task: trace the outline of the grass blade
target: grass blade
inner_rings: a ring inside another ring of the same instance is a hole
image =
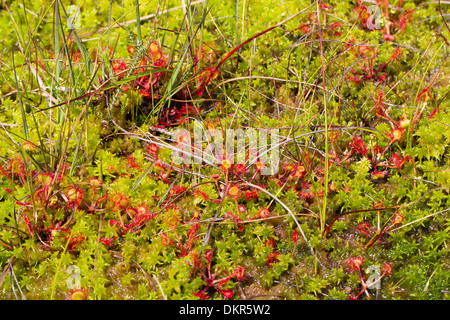
[[[28,140],[29,138],[28,126],[27,122],[26,111],[24,107],[22,97],[20,92],[19,83],[15,67],[14,54],[14,49],[12,49],[12,50],[13,69],[14,73],[15,81],[20,108],[21,115],[22,119],[22,125],[24,133],[25,139]]]

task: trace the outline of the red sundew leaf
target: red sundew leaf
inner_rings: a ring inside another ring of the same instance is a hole
[[[386,178],[388,174],[387,171],[379,171],[375,169],[373,173],[372,172],[372,177],[375,178]]]
[[[391,274],[392,269],[392,265],[390,263],[386,262],[383,265],[382,272],[386,274],[388,276],[392,275]]]
[[[353,257],[355,258],[351,258],[348,263],[349,263],[350,267],[353,271],[357,271],[360,270],[363,263],[363,258],[361,257]]]
[[[114,238],[100,238],[99,241],[109,247],[112,246],[113,242],[116,239]]]
[[[247,200],[254,199],[258,199],[259,195],[258,191],[256,190],[252,190],[254,191],[248,191],[244,192],[244,196],[246,199]]]
[[[112,225],[115,226],[119,226],[120,224],[120,222],[114,219],[112,219],[108,222]]]
[[[205,193],[199,190],[194,191],[194,194],[196,194],[204,198],[204,200],[209,200],[209,196]]]
[[[185,191],[188,188],[185,186],[180,187],[178,186],[174,186],[170,189],[169,194],[171,196],[173,196],[181,193]]]
[[[297,244],[298,240],[298,233],[296,229],[293,231],[292,238],[292,240],[294,244]]]
[[[274,262],[279,262],[278,255],[280,254],[276,251],[274,251],[268,255],[266,265],[271,268]]]
[[[366,146],[363,140],[359,137],[355,136],[350,144],[351,147],[364,156],[366,156],[368,151]]]
[[[204,85],[200,85],[194,92],[194,96],[195,95],[199,97],[202,97],[205,90],[205,86]]]
[[[265,245],[269,247],[274,248],[275,242],[275,241],[273,238],[268,240],[265,242]]]
[[[357,230],[361,233],[366,234],[364,235],[369,236],[370,232],[368,231],[373,231],[370,227],[370,225],[366,222],[362,223],[360,223],[357,228]]]
[[[320,5],[319,3],[319,8],[325,11],[328,11],[330,8],[330,6],[322,3]]]
[[[130,154],[127,158],[128,166],[130,169],[136,169],[141,170],[141,166],[140,165],[136,163],[136,159],[131,155]]]
[[[358,83],[362,81],[362,80],[358,78],[352,77],[349,76],[348,78],[347,76],[348,80],[354,81],[352,82]]]
[[[218,291],[223,294],[225,299],[229,299],[234,296],[234,291],[232,289],[222,290],[216,288],[217,290]]]
[[[8,172],[6,171],[2,165],[0,165],[0,174],[3,176],[8,177],[10,176]]]
[[[389,34],[384,34],[383,37],[384,40],[387,41],[394,41],[395,39],[393,35]]]
[[[68,246],[68,250],[72,250],[76,248],[79,245],[85,240],[85,236],[81,234],[71,238]],[[68,239],[68,237],[65,238]]]
[[[201,292],[196,292],[192,294],[198,297],[203,300],[208,300],[209,298],[205,293]]]
[[[148,145],[147,150],[148,152],[154,156],[156,156],[157,152],[158,152],[159,148],[156,144],[152,143]]]
[[[430,89],[430,87],[427,87],[423,89],[418,96],[416,101],[422,100],[422,96],[426,94]]]
[[[189,230],[188,235],[189,238],[194,237],[200,226],[198,225],[200,224],[196,224]]]
[[[301,29],[303,33],[304,34],[308,33],[310,30],[309,26],[307,24],[303,24],[303,25],[296,29]]]
[[[337,28],[342,26],[342,23],[340,22],[335,22],[330,24],[330,28]]]
[[[435,107],[428,117],[430,119],[431,119],[435,116],[436,116],[438,110],[439,109]]]
[[[387,74],[382,75],[380,78],[379,76],[379,80],[383,82],[386,78],[387,76]]]
[[[212,259],[212,251],[209,249],[205,251],[205,257],[209,265],[211,263]]]
[[[233,274],[236,279],[237,280],[239,281],[243,279],[244,277],[245,269],[242,267],[236,267],[234,273],[235,274]]]
[[[26,203],[18,201],[16,201],[16,204],[20,206],[31,206],[31,203],[27,202]]]

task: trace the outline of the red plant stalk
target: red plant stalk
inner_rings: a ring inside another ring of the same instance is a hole
[[[209,75],[207,79],[204,83],[207,84],[211,79],[223,63],[227,60],[236,52],[244,46],[255,39],[276,28],[279,27],[302,13],[317,3],[317,1],[316,1],[299,12],[276,24],[258,33],[245,41],[236,47],[230,52],[214,67],[212,71]]]

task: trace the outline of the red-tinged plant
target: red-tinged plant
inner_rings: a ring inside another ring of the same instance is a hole
[[[213,45],[209,44],[210,45],[202,45],[201,50],[197,49],[194,58],[194,62],[196,65],[200,61],[204,64],[209,66],[210,65],[215,61],[216,57],[216,53]]]
[[[38,147],[34,144],[28,141],[25,141],[22,146],[25,152],[29,153],[30,154],[34,154],[38,151]]]
[[[350,144],[350,145],[352,148],[351,153],[355,153],[356,152],[364,156],[367,156],[367,152],[368,152],[367,148],[364,142],[360,137],[356,136],[355,136]]]
[[[388,176],[388,172],[386,171],[380,171],[376,168],[374,168],[373,172],[371,174],[372,178],[377,179],[383,179],[387,177]]]
[[[243,195],[246,200],[257,200],[259,196],[259,193],[257,189],[253,189],[255,190],[248,190],[243,192]]]
[[[178,257],[181,258],[185,256],[190,255],[189,254],[193,248],[193,247],[198,239],[198,230],[200,226],[197,222],[188,232],[186,241],[183,243],[177,233],[175,233],[177,237],[178,242],[176,245],[179,251]]]
[[[94,196],[94,192],[91,199],[91,203],[88,206],[86,210],[86,211],[91,213],[92,214],[96,213],[97,212],[102,212],[106,210],[104,207],[106,204],[109,198],[108,195],[104,195],[95,199]]]
[[[296,165],[293,170],[290,176],[290,179],[296,179],[296,182],[298,182],[298,180],[304,177],[306,173],[306,168],[302,165]]]
[[[194,195],[198,195],[202,197],[205,201],[211,200],[209,196],[205,193],[199,190],[194,190],[193,193]],[[213,198],[212,200],[214,200]]]
[[[200,85],[198,87],[194,92],[194,95],[201,97],[204,93],[206,89],[207,86],[211,84],[212,80],[214,80],[218,77],[219,73],[217,69],[210,67],[208,67],[201,72],[199,76]]]
[[[230,160],[229,160],[225,158],[225,159],[222,160],[220,166],[221,164],[221,167],[224,172],[228,172],[232,167],[233,165]]]
[[[398,213],[394,213],[378,230],[368,229],[367,230],[372,234],[372,238],[371,239],[365,246],[365,250],[369,249],[371,247],[378,241],[382,242],[383,243],[387,243],[382,241],[382,238],[389,234],[392,230],[393,227],[398,225],[402,223],[404,219],[402,215]]]
[[[340,28],[343,24],[339,22],[335,22],[331,23],[327,26],[327,12],[331,10],[330,6],[326,4],[321,3],[319,6],[319,13],[313,13],[309,14],[308,17],[309,22],[303,24],[294,30],[301,30],[304,35],[314,30],[313,30],[312,26],[321,24],[322,33],[334,36],[338,36],[342,33],[337,31],[334,29]],[[320,12],[323,13],[323,17],[318,16]],[[317,31],[320,29],[319,28],[314,29]]]
[[[1,176],[8,178],[6,179],[11,179],[10,175],[10,171],[9,173],[1,164],[0,166],[0,172]]]
[[[397,153],[393,153],[390,158],[389,163],[391,164],[380,164],[380,166],[384,166],[390,168],[394,168],[400,170],[402,169],[405,163],[407,163],[413,159],[409,156],[408,156],[401,158]]]
[[[357,77],[349,76],[348,79],[357,83],[363,82],[369,80],[373,80],[377,81],[384,82],[388,74],[380,74],[390,63],[396,59],[398,59],[399,51],[395,51],[394,53],[387,62],[377,65],[376,63],[378,55],[378,49],[364,44],[364,43],[358,45],[359,50],[355,50],[355,43],[353,39],[345,46],[351,53],[354,57],[358,65],[362,71],[351,69],[350,72]]]
[[[68,293],[68,300],[86,300],[89,294],[89,291],[82,288],[78,289],[74,289]]]
[[[134,169],[141,170],[141,166],[137,163],[136,164],[136,160],[134,156],[130,155],[128,155],[127,158],[127,162],[128,166],[130,169]]]
[[[314,3],[304,8],[302,11],[301,11],[274,25],[258,33],[244,41],[234,48],[217,63],[214,68],[207,71],[208,75],[202,83],[204,84],[208,84],[212,78],[216,77],[221,66],[235,53],[244,46],[251,42],[255,39],[261,36],[274,29],[284,25],[285,23],[289,21],[295,17],[299,14],[307,10],[315,4]],[[198,89],[197,96],[199,93],[203,94],[205,90],[204,86]]]
[[[77,208],[79,205],[80,207],[81,201],[82,201],[84,196],[84,192],[81,188],[77,187],[70,187],[67,192],[66,195],[66,196],[68,200],[68,207],[71,208]]]
[[[379,11],[373,9],[370,4],[364,3],[365,1],[358,0],[355,9],[355,11],[361,24],[360,26],[367,31],[379,31],[381,30],[376,28],[378,24],[373,20],[380,18],[377,16],[381,13],[384,17],[384,23],[385,27],[383,35],[383,39],[386,41],[394,41],[395,39],[394,35],[399,34],[403,31],[411,20],[412,10],[408,10],[397,19],[395,15],[395,9],[390,7],[388,0],[376,1]],[[399,1],[397,7],[400,8],[402,1]]]
[[[247,170],[245,166],[246,165],[240,164],[235,164],[233,167],[233,171],[235,175],[239,176],[244,175],[246,174]]]
[[[292,242],[296,245],[298,241],[298,233],[297,229],[294,229],[293,233],[292,234]]]
[[[121,193],[117,193],[109,198],[111,201],[113,205],[113,209],[117,214],[119,218],[120,223],[120,227],[123,228],[125,227],[123,221],[122,217],[122,213],[121,211],[127,208],[129,204],[129,198],[123,194]],[[114,225],[119,225],[119,223],[118,222],[114,220],[110,220],[110,223]]]
[[[160,236],[161,242],[163,245],[167,247],[172,245],[173,243],[172,239],[165,233],[162,233]]]
[[[236,185],[232,185],[234,186],[229,187],[228,191],[228,195],[233,198],[236,199],[239,197],[241,191],[240,190],[239,186]]]
[[[383,39],[386,41],[392,41],[392,43],[395,39],[394,36],[389,33],[385,33],[383,36]]]
[[[362,1],[358,0],[357,5],[354,9],[359,21],[361,22],[361,27],[365,29],[369,29],[369,26],[373,25],[373,21],[369,20],[370,16],[368,8]]]
[[[269,217],[270,212],[267,208],[263,207],[258,213],[258,214],[253,217],[247,216],[247,219],[253,220],[258,219],[265,219]]]
[[[299,182],[299,180],[303,178],[307,173],[306,167],[304,165],[298,164],[300,165],[292,164],[288,164],[283,167],[283,170],[281,175],[280,175],[278,179],[278,183],[282,186],[287,187],[291,187]]]
[[[186,191],[187,187],[185,186],[176,186],[176,185],[172,187],[169,191],[169,195],[172,196],[178,195]]]
[[[293,249],[291,255],[293,256],[296,250],[298,241],[298,233],[297,229],[294,229],[292,233],[291,239],[293,244]]]
[[[126,208],[129,204],[129,198],[123,194],[122,193],[118,193],[110,197],[110,199],[114,205],[114,209],[116,210],[120,210]]]
[[[100,238],[99,241],[108,247],[110,247],[114,244],[112,243],[118,238]]]
[[[348,263],[351,271],[355,272],[362,286],[359,292],[356,296],[349,295],[349,300],[357,300],[364,292],[368,299],[373,299],[372,298],[368,290],[376,284],[380,282],[386,276],[390,276],[392,269],[391,264],[384,262],[381,270],[381,274],[377,275],[375,279],[367,278],[367,275],[363,275],[362,266],[364,262],[363,257],[356,257],[349,259]]]
[[[258,172],[262,171],[265,167],[264,161],[263,163],[259,158],[255,163],[255,168],[257,173]]]
[[[396,127],[390,134],[388,134],[389,139],[390,137],[390,144],[400,141],[403,138],[404,130],[402,127]]]
[[[112,64],[112,69],[116,78],[119,80],[122,80],[127,72],[128,68],[127,64],[123,61],[114,61]]]
[[[389,262],[384,262],[382,269],[382,274],[383,274],[389,277],[391,276],[392,268],[392,264],[388,263]]]
[[[79,234],[75,236],[72,236],[69,241],[69,243],[67,249],[69,251],[73,251],[78,246],[85,241],[85,236],[81,234]],[[69,238],[70,237],[66,237],[66,240],[68,240]]]
[[[386,120],[387,120],[394,126],[395,122],[390,116],[386,107],[384,100],[385,97],[384,92],[378,92],[373,100],[374,100],[375,106],[375,115]]]
[[[297,30],[301,30],[303,34],[307,34],[311,30],[308,24],[304,23],[306,24],[303,24],[299,27],[295,29]]]
[[[404,13],[402,14],[398,20],[396,20],[392,23],[393,31],[396,34],[398,34],[405,30],[405,29],[407,25],[412,19],[412,14],[413,12],[411,8]]]
[[[361,267],[363,263],[363,258],[361,257],[354,257],[349,260],[349,263],[351,270],[359,272],[361,272]]]
[[[235,204],[236,208],[236,211],[239,212],[239,208],[238,199],[240,197],[241,193],[240,187],[237,185],[233,185],[229,187],[228,186],[227,195],[234,199]]]
[[[147,71],[149,67],[165,69],[167,66],[167,59],[156,40],[150,43],[148,50],[148,55],[143,56],[138,62],[132,73],[133,74],[138,76],[138,78],[125,87],[131,87],[136,88],[141,95],[145,97],[157,97],[156,91],[158,90],[160,80],[165,73],[161,71],[139,77],[139,74]],[[112,69],[117,80],[122,80],[127,73],[129,66],[122,60],[112,62]],[[129,46],[127,49],[130,54],[134,56],[136,54],[136,50],[133,46]]]
[[[238,226],[238,230],[241,232],[243,231],[244,227],[242,224],[242,220],[241,219],[238,215],[234,215],[230,210],[229,212],[225,213],[225,217],[227,217],[233,219],[236,226]]]
[[[150,143],[147,148],[147,151],[155,158],[157,158],[157,155],[159,148],[156,144],[152,143]]]
[[[363,233],[366,237],[370,237],[369,236],[371,232],[375,233],[376,231],[370,227],[372,226],[367,222],[362,222],[364,223],[360,223],[357,228],[358,232]]]
[[[10,176],[14,179],[15,178],[19,178],[20,182],[22,185],[25,181],[26,177],[25,167],[24,163],[22,159],[18,157],[16,157],[9,161],[8,165],[9,167]]]
[[[272,267],[273,263],[278,262],[279,262],[278,255],[279,255],[278,251],[275,250],[275,241],[272,237],[272,239],[267,240],[265,244],[268,247],[272,248],[272,251],[268,254],[266,262],[266,264],[268,267]]]
[[[215,266],[214,273],[211,272],[212,256],[212,250],[205,250],[205,257],[207,264],[206,269],[206,273],[202,270],[201,263],[198,261],[193,263],[194,266],[198,271],[206,283],[205,287],[200,291],[193,294],[201,299],[207,299],[209,298],[207,294],[208,290],[213,289],[219,292],[223,295],[225,299],[230,299],[234,295],[234,291],[231,289],[225,289],[225,287],[232,278],[240,282],[244,277],[245,270],[241,267],[236,267],[234,271],[230,274],[226,275],[226,273],[222,278],[218,278],[219,274],[219,266]],[[224,274],[223,270],[220,274]]]

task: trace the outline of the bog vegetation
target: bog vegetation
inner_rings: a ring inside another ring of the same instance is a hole
[[[449,75],[450,6],[448,1],[391,0],[315,1],[298,0],[176,1],[171,0],[131,1],[1,1],[0,21],[0,299],[447,299],[449,295],[450,114]],[[278,129],[279,164],[275,175],[260,174],[267,162],[234,163],[225,157],[209,163],[174,163],[172,154],[179,141],[172,133],[179,128],[193,132],[194,122],[203,124],[202,151],[213,142],[208,131],[253,128],[260,132]]]

